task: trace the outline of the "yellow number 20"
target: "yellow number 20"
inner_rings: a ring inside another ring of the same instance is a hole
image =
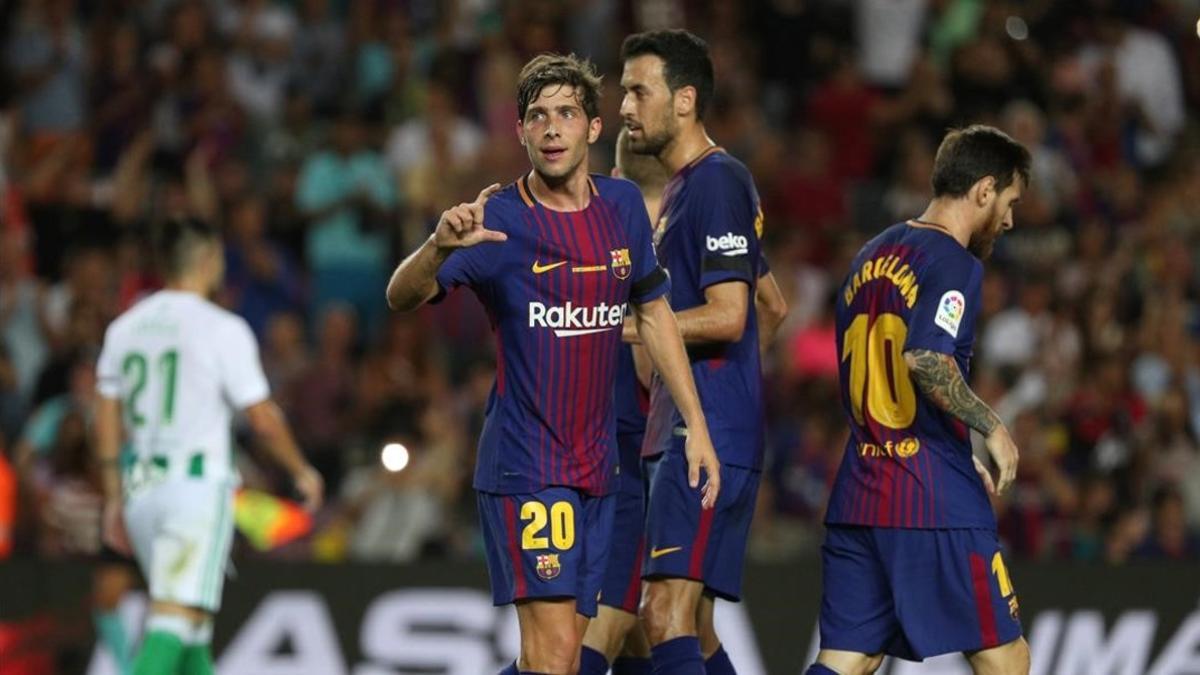
[[[568,550],[573,546],[575,535],[575,527],[573,505],[565,500],[553,503],[548,512],[545,504],[533,501],[522,504],[520,515],[522,521],[530,521],[524,528],[522,534],[522,548],[526,550],[547,549],[552,540],[555,549]],[[542,536],[548,521],[550,526],[550,537]]]
[[[853,416],[858,425],[866,424],[864,412],[869,413],[874,420],[890,429],[905,429],[912,425],[916,412],[916,395],[902,354],[908,330],[901,316],[889,312],[877,316],[871,325],[868,314],[858,314],[845,332],[841,360],[850,359],[849,387]]]

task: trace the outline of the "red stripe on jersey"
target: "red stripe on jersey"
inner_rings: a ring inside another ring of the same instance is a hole
[[[979,622],[982,644],[981,648],[986,649],[997,646],[998,641],[995,617],[993,611],[991,595],[990,578],[986,562],[983,557],[976,553],[970,553],[970,565],[977,613]]]
[[[542,386],[546,375],[540,358],[532,365],[535,371],[534,385],[538,390],[530,393],[538,400],[538,410],[541,415],[548,410],[548,387]],[[537,445],[538,455],[538,476],[544,483],[549,473],[546,431],[546,424],[539,424]],[[547,259],[546,232],[535,209],[531,209],[526,221],[534,230],[537,241],[537,260]],[[546,299],[547,275],[543,274],[534,276],[536,298]],[[537,352],[539,356],[547,353],[548,331],[535,331],[537,338]]]
[[[589,348],[583,366],[587,374],[588,384],[585,406],[586,425],[583,432],[588,465],[599,470],[593,470],[588,485],[597,491],[606,485],[607,462],[603,452],[608,447],[604,439],[605,412],[611,413],[611,404],[607,407],[603,406],[605,390],[612,390],[612,383],[603,381],[608,354],[613,348],[610,334],[606,332],[589,337]],[[593,197],[593,203],[596,207],[587,210],[579,220],[588,245],[587,264],[594,264],[596,260],[602,260],[599,205],[604,201],[598,197]],[[584,275],[592,306],[598,305],[601,298],[611,299],[611,293],[605,293],[603,274],[589,273]]]
[[[694,539],[690,555],[688,577],[698,579],[702,577],[704,559],[716,507],[708,509],[702,509],[697,533]]]
[[[505,510],[506,532],[509,545],[509,552],[513,567],[514,581],[514,598],[519,599],[525,597],[527,590],[527,586],[523,571],[523,559],[518,540],[518,532],[516,524],[516,512],[515,497],[503,497]]]

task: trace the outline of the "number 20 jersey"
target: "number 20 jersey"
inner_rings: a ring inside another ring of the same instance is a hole
[[[968,428],[923,396],[912,380],[902,354],[909,350],[926,350],[952,355],[965,379],[968,375],[974,337],[974,326],[980,307],[982,263],[945,231],[901,223],[892,226],[866,244],[857,255],[837,295],[836,318],[841,400],[851,431],[830,498],[826,519],[827,524],[912,528],[996,528],[995,519],[984,487],[973,466]]]

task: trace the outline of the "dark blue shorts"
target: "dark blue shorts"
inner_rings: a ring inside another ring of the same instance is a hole
[[[494,603],[503,605],[526,599],[575,598],[578,613],[590,617],[596,616],[598,598],[607,560],[616,499],[614,495],[591,497],[571,488],[551,487],[535,493],[506,495],[479,492],[477,497]]]
[[[624,472],[620,477],[620,489],[612,496],[616,499],[615,512],[607,562],[600,599],[601,604],[636,614],[640,601],[642,562],[644,555],[644,536],[646,509],[645,484],[640,476]],[[634,452],[640,451],[641,434],[618,435],[618,445],[635,444]]]
[[[977,651],[1005,644],[1022,636],[1017,599],[994,531],[978,529],[916,529],[828,526],[823,551],[823,598],[820,617],[821,648],[872,654],[884,653],[911,660],[920,660],[940,654]]]
[[[721,488],[715,508],[702,511],[699,487],[691,489],[687,480],[687,464],[681,443],[646,464],[645,471],[650,482],[646,526],[646,556],[644,560],[643,578],[663,577],[692,579],[703,582],[707,591],[730,601],[740,601],[744,559],[761,475],[761,471],[729,465],[721,465]]]

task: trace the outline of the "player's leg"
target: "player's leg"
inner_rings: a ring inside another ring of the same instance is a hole
[[[612,667],[612,675],[651,675],[651,659],[650,644],[646,636],[643,623],[639,619],[631,630],[627,632],[625,641],[619,654],[613,662]]]
[[[132,573],[127,563],[117,561],[117,553],[106,550],[101,554],[104,559],[94,572],[92,602],[93,620],[98,639],[110,653],[121,675],[128,675],[132,667],[132,656],[128,639],[124,625],[118,615],[119,604],[126,591],[133,587],[134,581]]]
[[[905,640],[915,658],[921,659],[947,653],[965,652],[978,673],[1001,673],[1005,675],[1024,675],[1029,669],[1028,650],[1021,638],[1017,597],[1002,557],[995,532],[987,530],[881,530],[876,530],[876,537],[891,580],[896,608]]]
[[[572,673],[576,670],[587,618],[596,614],[596,602],[612,518],[612,503],[603,498],[588,498],[571,489],[554,487],[530,494],[504,495],[480,492],[477,498],[495,605],[516,603],[521,639],[520,658],[503,673]]]
[[[980,651],[966,654],[974,675],[1028,675],[1031,667],[1031,659],[1028,644],[1022,637],[1003,645]]]
[[[717,634],[714,621],[716,597],[710,593],[706,592],[702,596],[699,603],[697,614],[697,626],[702,654],[705,660],[705,667],[706,675],[736,675],[736,671]]]
[[[135,675],[146,673],[178,673],[182,675],[210,675],[213,671],[211,652],[212,617],[219,607],[233,534],[232,483],[188,479],[168,482],[156,488],[146,509],[154,520],[146,527],[141,527],[146,518],[131,520],[131,535],[149,582],[152,602],[142,646],[134,667]],[[140,536],[132,533],[138,520]]]
[[[884,651],[895,641],[899,630],[888,577],[879,559],[869,528],[828,526],[822,548],[822,576],[823,592],[819,623],[821,644],[816,662],[806,671],[806,675],[867,675],[876,671],[882,663]]]
[[[631,477],[627,484],[622,484],[623,489],[611,496],[615,501],[615,510],[606,564],[600,594],[600,604],[597,615],[589,624],[582,640],[580,675],[604,675],[619,654],[629,632],[637,626],[637,610],[640,600],[645,514],[645,499],[640,478]]]

